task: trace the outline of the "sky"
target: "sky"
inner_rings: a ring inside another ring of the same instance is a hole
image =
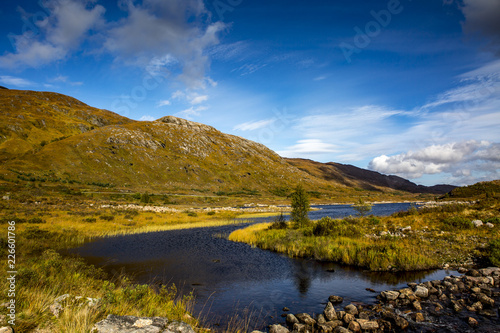
[[[424,185],[442,184],[467,185],[486,180],[500,179],[500,0],[373,0],[369,1],[353,0],[265,0],[19,0],[0,3],[0,85],[13,89],[52,91],[72,96],[92,106],[109,110],[133,119],[148,121],[171,115],[210,125],[222,131],[262,143],[282,156],[350,164],[387,174],[394,174]]]

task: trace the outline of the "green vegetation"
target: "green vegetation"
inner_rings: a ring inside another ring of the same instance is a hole
[[[357,203],[352,205],[351,207],[356,211],[358,216],[363,217],[369,212],[371,211],[372,207],[372,205],[368,203],[366,203],[360,198]]]
[[[399,270],[404,271],[437,268],[447,264],[454,265],[471,264],[475,261],[483,261],[488,258],[497,265],[500,263],[500,227],[498,214],[500,206],[498,201],[493,202],[486,200],[473,205],[457,204],[449,204],[431,208],[411,209],[406,212],[396,213],[388,217],[351,217],[343,219],[333,219],[328,217],[294,228],[276,221],[271,224],[262,224],[235,231],[228,238],[233,241],[244,242],[261,248],[279,252],[294,257],[310,257],[320,260],[327,260],[361,267],[376,271]],[[471,222],[474,218],[496,224],[494,228],[483,226],[476,229]]]
[[[291,206],[292,210],[290,216],[293,224],[295,228],[302,228],[307,226],[310,221],[308,217],[308,213],[310,210],[310,205],[309,198],[305,190],[301,184],[299,184],[291,195]]]

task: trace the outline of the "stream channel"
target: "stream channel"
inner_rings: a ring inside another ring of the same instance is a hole
[[[407,282],[420,282],[439,279],[456,272],[440,270],[404,273],[374,273],[357,268],[309,259],[293,259],[280,254],[258,249],[245,244],[230,242],[225,237],[233,231],[252,223],[272,220],[272,218],[256,218],[239,225],[158,232],[103,238],[85,244],[68,252],[82,257],[89,263],[97,266],[112,274],[123,272],[132,276],[136,283],[175,284],[182,294],[194,293],[196,300],[193,313],[203,320],[203,324],[209,327],[225,329],[230,318],[251,318],[250,330],[255,329],[265,330],[266,326],[273,323],[284,323],[283,307],[288,307],[291,313],[321,313],[330,295],[344,296],[344,305],[354,302],[374,304],[376,294],[365,289],[369,288],[380,291],[405,287]],[[316,206],[322,209],[310,212],[310,219],[318,219],[324,216],[339,218],[356,214],[349,205],[332,205],[328,206]],[[389,215],[394,212],[408,209],[411,204],[374,204],[371,214],[378,216]]]

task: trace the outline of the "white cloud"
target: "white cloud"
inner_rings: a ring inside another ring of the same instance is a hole
[[[145,115],[143,116],[138,120],[143,121],[153,121],[157,119],[150,115]]]
[[[60,60],[65,59],[69,53],[77,48],[91,29],[102,23],[102,17],[105,11],[104,7],[100,5],[96,5],[91,1],[63,0],[49,0],[43,4],[48,10],[50,14],[43,19],[36,22],[31,30],[27,30],[21,35],[17,35],[11,36],[11,40],[15,49],[15,53],[7,53],[0,57],[0,67],[12,68],[28,66],[29,67],[39,67]],[[22,13],[25,17],[29,14]]]
[[[147,64],[151,59],[151,55],[158,57],[168,56],[176,60],[182,68],[182,72],[177,78],[193,89],[204,88],[207,80],[205,72],[209,65],[209,59],[205,54],[206,49],[219,43],[217,34],[224,29],[225,25],[221,22],[209,23],[203,22],[208,13],[202,0],[173,0],[169,1],[149,0],[144,0],[142,4],[136,4],[131,1],[126,3],[127,17],[119,22],[116,26],[109,31],[104,45],[105,49],[127,62],[139,65]]]
[[[328,77],[324,76],[320,76],[316,77],[312,80],[315,81],[321,81],[326,79]]]
[[[208,107],[204,106],[200,106],[194,107],[194,106],[189,108],[175,114],[175,116],[176,116],[190,120],[192,120],[194,116],[200,116],[202,111],[204,111],[208,109]]]
[[[59,75],[54,78],[48,81],[55,82],[57,82],[66,83],[73,86],[79,86],[83,85],[83,82],[77,81],[78,82],[73,82],[69,80],[67,76]]]
[[[157,108],[158,107],[168,106],[172,104],[171,103],[169,100],[161,100],[163,101],[159,101],[157,104]]]
[[[9,76],[0,76],[0,82],[8,86],[23,87],[32,86],[36,85],[36,84],[28,80],[21,78]]]
[[[200,104],[208,100],[208,95],[193,95],[195,96],[191,96],[189,102],[191,103],[189,104],[195,105]]]
[[[449,143],[442,145],[435,145],[429,146],[417,151],[412,151],[392,156],[381,155],[373,159],[369,164],[369,168],[382,173],[399,175],[405,178],[414,179],[418,179],[424,175],[444,173],[449,174],[455,183],[460,184],[466,183],[472,177],[480,178],[487,175],[489,179],[497,179],[500,174],[500,144],[483,141],[478,141],[473,140],[468,141]]]
[[[183,100],[190,104],[191,105],[197,105],[207,101],[210,97],[207,95],[201,95],[195,92],[189,91],[185,92],[178,90],[172,94],[172,99],[179,100]]]
[[[252,131],[260,129],[268,126],[274,123],[276,119],[265,119],[267,120],[253,121],[247,122],[234,126],[233,130],[246,131]]]
[[[276,152],[280,155],[284,157],[300,157],[304,155],[311,155],[328,153],[329,154],[334,153],[339,151],[339,147],[335,145],[328,143],[323,142],[318,139],[308,139],[304,140],[300,140],[294,145],[286,148],[285,150]]]

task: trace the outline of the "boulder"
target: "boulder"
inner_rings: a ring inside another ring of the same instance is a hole
[[[295,317],[296,316],[292,314],[288,314],[286,318],[286,324],[291,327],[293,327],[294,324],[299,323],[299,320]]]
[[[269,328],[269,333],[289,333],[290,331],[286,328],[282,326],[277,324],[278,325],[270,325]]]
[[[330,302],[335,304],[336,303],[341,303],[343,302],[343,298],[339,296],[332,295],[328,297]]]
[[[327,322],[324,326],[327,326],[331,328],[331,330],[334,330],[336,327],[344,325],[342,324],[344,323],[340,320],[335,320]]]
[[[490,276],[500,274],[500,268],[496,267],[491,267],[487,268],[479,269],[479,272],[484,276]]]
[[[119,316],[111,314],[107,316],[107,318],[95,324],[92,330],[93,333],[114,333],[118,332],[123,333],[161,333],[166,332],[164,330],[168,323],[168,319],[160,317],[147,317],[125,316]],[[194,332],[191,327],[191,330],[186,329],[178,331],[171,330],[167,332],[175,332],[190,333]]]
[[[172,321],[166,326],[165,330],[160,333],[195,333],[191,326],[184,322],[178,321]],[[122,333],[123,331],[119,332]]]
[[[354,316],[358,315],[358,310],[356,306],[352,304],[349,304],[344,308],[345,312]]]
[[[349,324],[348,329],[352,332],[357,333],[361,332],[361,328],[359,323],[355,321],[351,321]]]
[[[331,321],[337,319],[337,314],[332,303],[330,302],[328,302],[323,312],[325,317],[327,321]]]
[[[490,228],[494,228],[494,224],[488,222],[488,223],[485,224],[486,227]]]
[[[389,301],[392,301],[397,299],[400,295],[400,293],[396,291],[383,291],[382,293],[381,291],[381,296],[385,299]]]
[[[14,333],[14,330],[10,327],[0,327],[0,333]]]
[[[300,322],[305,324],[308,325],[313,326],[317,323],[316,322],[309,314],[305,313],[298,313],[300,314],[296,314],[295,316]]]
[[[341,326],[339,326],[335,328],[333,332],[336,333],[350,333],[352,332],[348,329]]]
[[[379,325],[377,321],[373,321],[362,319],[357,319],[356,322],[361,326],[359,327],[363,330],[375,330],[379,329]]]
[[[293,327],[293,332],[298,333],[312,333],[312,327],[304,324],[299,323],[295,323]]]
[[[414,293],[417,297],[423,298],[427,298],[429,295],[429,290],[425,287],[421,286],[417,286]]]
[[[60,317],[58,316],[63,312],[66,307],[71,306],[82,306],[95,307],[99,306],[100,299],[96,298],[85,297],[79,296],[73,296],[69,294],[65,294],[60,296],[55,299],[53,304],[49,306],[49,311],[56,317]]]
[[[483,224],[484,223],[480,220],[473,220],[472,223],[476,228],[481,227]]]

